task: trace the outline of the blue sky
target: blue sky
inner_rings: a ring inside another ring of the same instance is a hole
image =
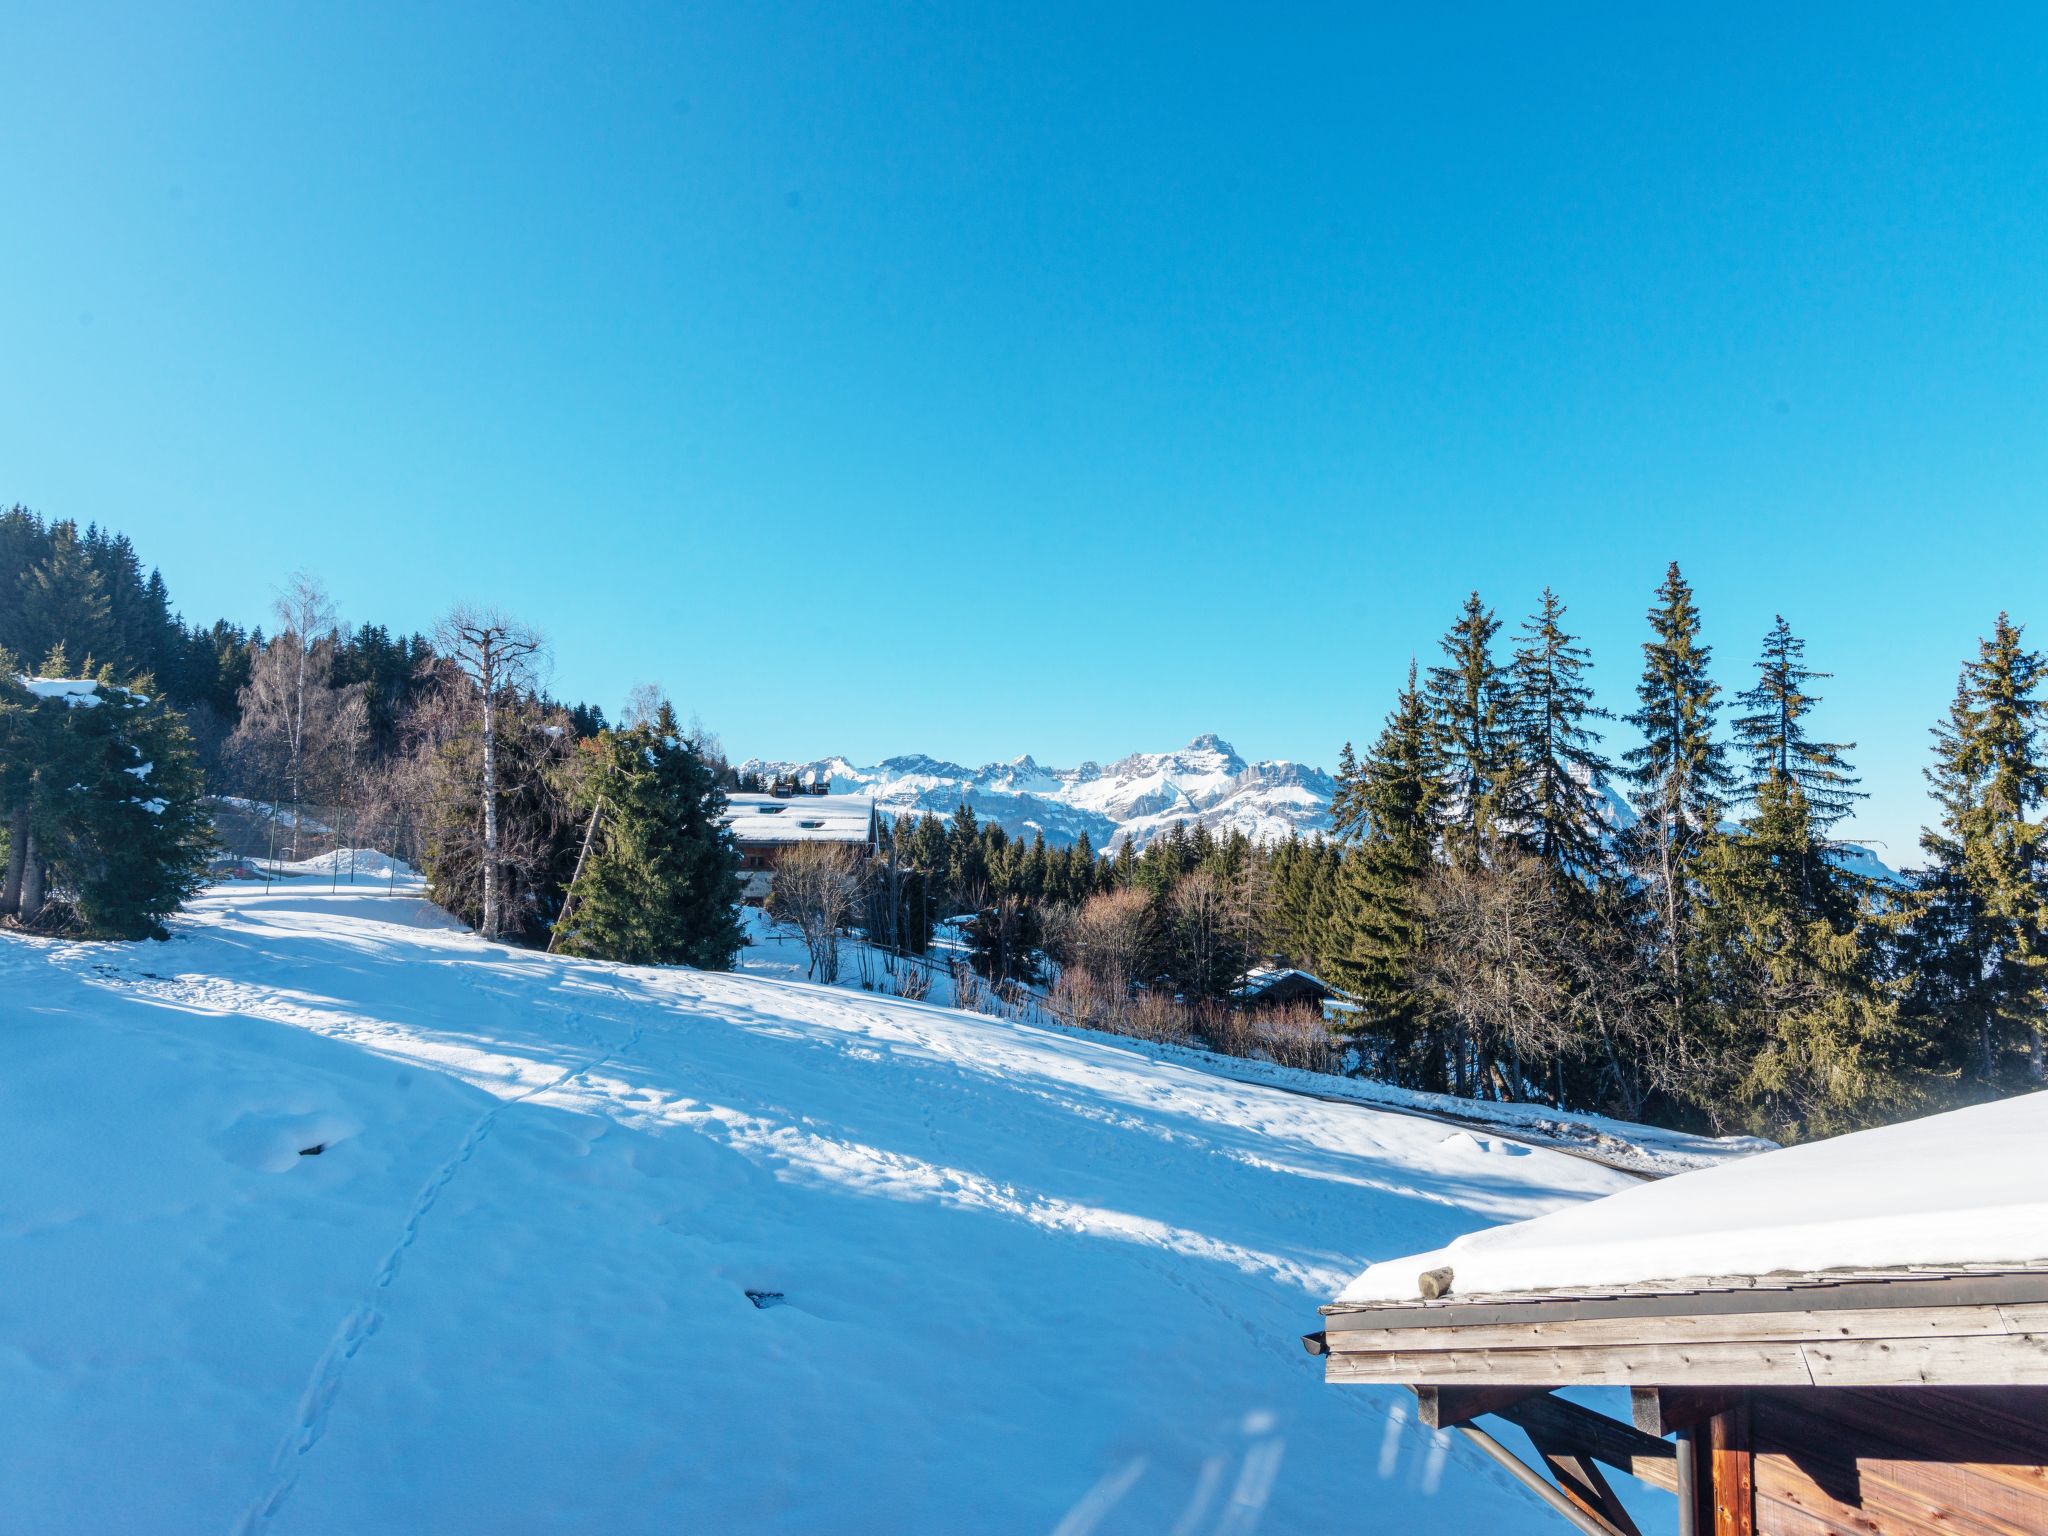
[[[550,631],[558,691],[615,707],[635,681],[658,680],[741,753],[1100,758],[1219,730],[1248,754],[1331,762],[1342,740],[1371,736],[1413,651],[1428,652],[1470,588],[1516,617],[1551,583],[1591,642],[1608,702],[1627,707],[1650,593],[1673,557],[1697,586],[1724,684],[1739,688],[1777,610],[1834,673],[1821,728],[1855,741],[1874,799],[1855,827],[1903,862],[1924,809],[1918,768],[1960,661],[2003,606],[2048,642],[2048,10],[1732,6],[1681,19],[1662,7],[1236,9],[1180,6],[0,6],[0,499],[127,530],[191,616],[260,619],[274,583],[296,566],[322,574],[351,618],[421,628],[457,597],[501,602]]]

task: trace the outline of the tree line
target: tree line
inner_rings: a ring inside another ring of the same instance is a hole
[[[989,986],[1038,984],[1073,1021],[1205,1041],[1240,1028],[1234,1000],[1254,968],[1293,964],[1346,990],[1328,1041],[1343,1068],[1426,1090],[1549,1103],[1680,1125],[1802,1138],[2042,1083],[2048,995],[2048,855],[2040,812],[2048,784],[2039,738],[2044,660],[2004,614],[1962,666],[1927,768],[1935,808],[1919,871],[1901,883],[1873,880],[1844,860],[1835,832],[1862,796],[1848,745],[1820,730],[1823,674],[1780,617],[1734,693],[1723,692],[1693,590],[1672,564],[1649,609],[1626,751],[1611,755],[1589,678],[1592,659],[1549,590],[1512,634],[1476,593],[1454,617],[1432,666],[1413,665],[1373,740],[1341,750],[1330,835],[1263,845],[1197,824],[1111,853],[1012,836],[968,807],[887,825],[871,862],[788,877],[777,902],[818,931],[813,971],[834,969],[839,932],[916,954],[950,921]],[[0,838],[8,854],[0,917],[109,933],[154,933],[202,876],[210,819],[248,815],[279,859],[295,858],[316,813],[348,841],[383,847],[419,865],[435,899],[493,938],[639,961],[727,965],[738,948],[736,854],[718,816],[735,778],[715,740],[644,688],[615,728],[599,710],[548,696],[539,632],[490,609],[454,609],[430,636],[343,623],[317,581],[297,576],[280,592],[270,631],[187,624],[125,538],[15,509],[0,520]],[[90,680],[92,699],[18,678]]]
[[[284,863],[299,859],[309,834],[386,849],[421,868],[432,897],[489,937],[629,960],[728,966],[738,947],[736,853],[718,821],[727,771],[714,739],[682,728],[658,690],[641,689],[616,730],[595,707],[559,703],[543,687],[544,637],[533,627],[489,608],[455,607],[428,636],[346,624],[318,580],[295,574],[278,594],[272,631],[186,623],[126,537],[17,509],[0,512],[0,844],[8,857],[0,916],[26,926],[120,936],[162,936],[164,920],[202,883],[221,823]]]

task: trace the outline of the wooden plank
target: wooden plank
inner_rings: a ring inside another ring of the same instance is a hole
[[[2041,1506],[2012,1498],[2009,1491],[1967,1469],[1936,1462],[1857,1461],[1848,1483],[1828,1475],[1835,1488],[1824,1486],[1812,1467],[1786,1456],[1772,1454],[1755,1457],[1756,1492],[1766,1520],[1774,1506],[1798,1509],[1833,1530],[1882,1533],[1886,1536],[2036,1536],[2043,1530]],[[1777,1523],[1764,1526],[1776,1536]]]
[[[1741,1394],[1735,1389],[1639,1387],[1632,1389],[1632,1419],[1638,1431],[1659,1438],[1696,1425],[1733,1406]]]
[[[1977,1410],[1964,1422],[1941,1419],[1941,1405],[1919,1403],[1920,1398],[1950,1395],[1901,1390],[1878,1392],[1830,1388],[1798,1393],[1759,1393],[1754,1402],[1754,1441],[1759,1451],[1759,1486],[1768,1494],[1844,1521],[1843,1508],[1913,1530],[1983,1533],[1992,1536],[2048,1531],[2048,1471],[2038,1462],[2003,1458],[2040,1456],[2039,1445],[2026,1446],[2002,1413]]]
[[[2006,1271],[1843,1279],[1818,1274],[1791,1285],[1741,1277],[1679,1281],[1601,1291],[1503,1296],[1480,1300],[1451,1298],[1428,1304],[1417,1302],[1349,1304],[1331,1303],[1320,1307],[1328,1331],[1423,1326],[1450,1326],[1605,1318],[1792,1310],[1838,1310],[1932,1306],[1987,1306],[2048,1304],[2048,1266]]]
[[[1863,1339],[1800,1344],[1815,1386],[1869,1386],[1935,1383],[1982,1385],[2048,1385],[2048,1332],[2013,1335],[1936,1338]]]
[[[1893,1388],[1769,1389],[1756,1393],[1756,1434],[1758,1448],[1803,1453],[1833,1445],[1852,1444],[1864,1455],[1963,1462],[2006,1463],[2027,1479],[2047,1477],[2040,1469],[2048,1462],[2048,1388]]]
[[[1332,1352],[1560,1347],[1597,1347],[1614,1344],[1678,1344],[1741,1340],[1792,1340],[1821,1342],[1840,1339],[1984,1336],[2048,1331],[2048,1305],[1885,1308],[1724,1313],[1660,1317],[1565,1319],[1518,1323],[1373,1329],[1351,1328],[1324,1334]]]
[[[1333,1352],[1325,1358],[1325,1381],[1390,1385],[1520,1385],[1548,1388],[1563,1384],[1628,1386],[1680,1384],[1806,1386],[1813,1381],[1800,1343],[1717,1343],[1695,1346],[1663,1346],[1578,1350],[1557,1348],[1458,1352],[1391,1351],[1376,1353]]]
[[[1523,1386],[1424,1386],[1414,1386],[1421,1423],[1429,1429],[1447,1429],[1484,1415],[1496,1413],[1539,1390]]]
[[[1402,1385],[1524,1385],[1547,1388],[1560,1385],[1683,1386],[1892,1386],[1929,1385],[2048,1386],[2048,1333],[1829,1341],[1720,1341],[1686,1344],[1615,1343],[1597,1348],[1549,1347],[1449,1350],[1332,1351],[1326,1358],[1326,1381]]]

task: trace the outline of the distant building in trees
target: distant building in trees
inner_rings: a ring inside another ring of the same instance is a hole
[[[1326,1005],[1347,1000],[1338,990],[1311,973],[1297,968],[1268,965],[1249,970],[1239,986],[1232,991],[1232,999],[1243,1006],[1256,1008],[1283,1007],[1295,1004]]]
[[[863,859],[872,854],[878,844],[879,822],[874,800],[869,796],[824,794],[825,786],[780,785],[769,793],[729,792],[723,820],[731,828],[742,857],[740,873],[744,900],[751,905],[764,905],[773,886],[774,872],[784,852],[798,844],[835,843],[855,846]]]

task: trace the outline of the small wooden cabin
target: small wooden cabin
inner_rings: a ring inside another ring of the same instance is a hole
[[[1634,1536],[1637,1528],[1607,1477],[1615,1471],[1676,1495],[1682,1536],[2009,1536],[2048,1531],[2048,1094],[2039,1094],[1743,1159],[1472,1236],[1435,1252],[1374,1264],[1323,1311],[1323,1329],[1305,1340],[1333,1383],[1409,1388],[1430,1428],[1456,1429],[1575,1527],[1596,1536]],[[1561,1388],[1627,1389],[1626,1419],[1553,1396]],[[1495,1421],[1517,1425],[1538,1453],[1533,1466],[1496,1438]]]
[[[1232,999],[1241,1006],[1255,1008],[1282,1007],[1298,1003],[1306,1003],[1319,1006],[1341,997],[1336,989],[1307,971],[1275,964],[1255,968],[1247,973],[1241,985],[1232,991]]]
[[[863,858],[871,856],[879,841],[879,819],[874,800],[869,796],[824,794],[806,789],[798,793],[787,789],[771,793],[729,792],[723,821],[730,827],[740,852],[743,899],[751,905],[763,905],[772,889],[774,872],[784,852],[802,843],[831,842],[852,845]]]

